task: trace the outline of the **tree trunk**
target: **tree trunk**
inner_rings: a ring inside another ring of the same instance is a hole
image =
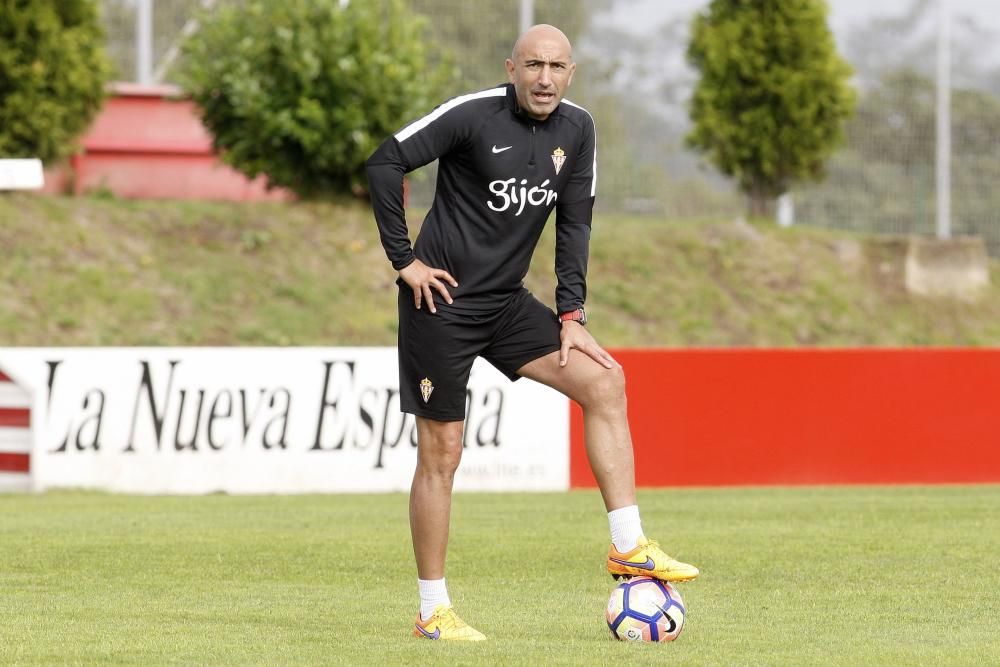
[[[765,192],[761,189],[755,189],[748,193],[748,216],[751,218],[774,218],[775,199],[770,194]]]

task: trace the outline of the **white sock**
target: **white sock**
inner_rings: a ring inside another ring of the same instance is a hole
[[[451,603],[448,594],[444,578],[433,580],[422,580],[418,578],[418,586],[420,598],[420,612],[422,621],[427,621],[431,616],[435,608],[439,605],[444,604],[450,606]]]
[[[618,551],[623,553],[633,550],[638,544],[638,538],[643,535],[638,506],[632,505],[614,510],[608,513],[612,541]]]

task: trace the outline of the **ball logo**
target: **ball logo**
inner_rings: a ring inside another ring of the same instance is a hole
[[[516,177],[504,180],[497,180],[489,183],[489,189],[495,196],[496,203],[488,200],[487,204],[490,209],[497,212],[505,212],[513,206],[518,206],[515,215],[519,216],[523,211],[527,203],[533,206],[548,206],[557,200],[558,195],[556,191],[548,189],[549,179],[544,180],[541,184],[530,189],[526,187],[528,183],[527,179],[521,179],[520,184],[515,187]]]

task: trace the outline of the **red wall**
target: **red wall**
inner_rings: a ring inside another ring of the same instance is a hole
[[[1000,350],[926,349],[918,350],[615,350],[611,352],[625,367],[638,486],[1000,482]],[[595,487],[584,453],[581,410],[574,404],[571,409],[571,487]]]
[[[200,121],[194,104],[181,96],[177,88],[169,86],[141,86],[133,84],[116,84],[105,106],[81,140],[81,152],[70,160],[70,165],[47,171],[45,191],[82,193],[93,190],[108,190],[120,197],[144,198],[228,200],[287,200],[293,197],[283,189],[267,190],[264,177],[251,180],[221,162],[213,151],[211,137]]]

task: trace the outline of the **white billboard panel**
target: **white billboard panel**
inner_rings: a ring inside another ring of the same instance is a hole
[[[415,418],[399,412],[396,348],[23,348],[0,350],[0,368],[7,369],[34,390],[32,474],[35,488],[76,487],[135,493],[277,493],[393,491],[408,490],[416,460]],[[568,405],[565,397],[528,379],[513,383],[481,359],[474,366],[469,385],[463,460],[456,478],[456,490],[560,490],[568,488]]]

